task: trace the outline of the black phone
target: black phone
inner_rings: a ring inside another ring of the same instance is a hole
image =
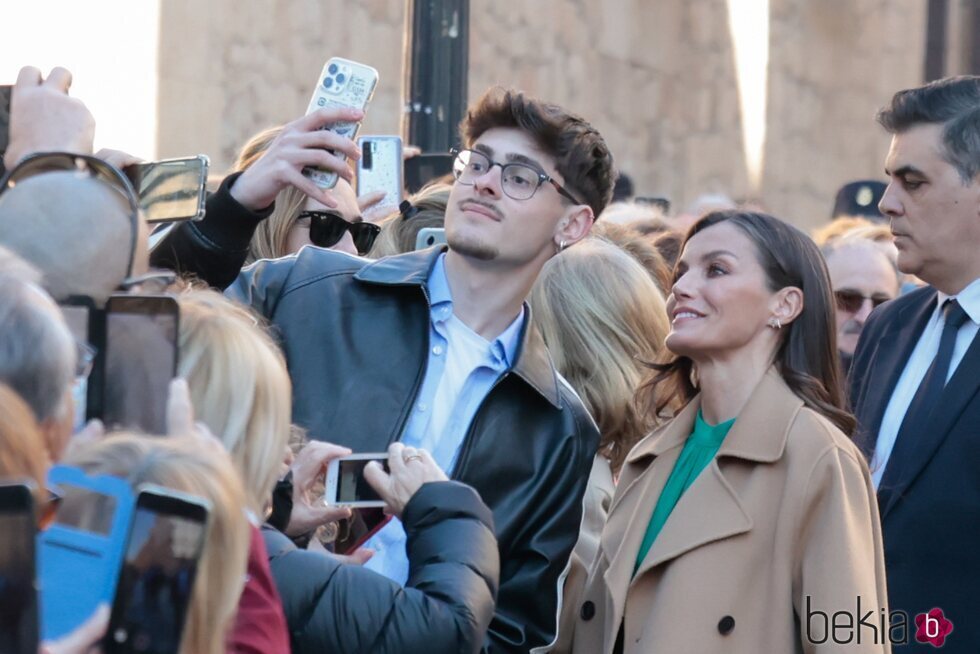
[[[428,183],[452,172],[455,155],[448,153],[434,153],[430,154],[423,154],[404,160],[404,179],[406,190],[409,194],[416,193]]]
[[[140,430],[150,434],[166,434],[166,406],[170,383],[176,374],[178,350],[179,308],[174,297],[163,295],[113,295],[107,302],[105,315],[104,376],[101,417],[107,428],[126,428]]]
[[[33,492],[34,486],[30,483],[5,483],[0,486],[0,636],[0,654],[37,654],[40,630],[36,576],[35,542],[37,531]]]
[[[13,87],[10,85],[0,85],[0,176],[5,172],[2,161],[3,156],[8,148],[9,139],[10,106]]]
[[[153,485],[142,485],[138,495],[103,647],[105,654],[178,654],[192,594],[199,560],[205,544],[210,510],[207,502],[202,499]]]
[[[123,171],[130,180],[139,198],[140,207],[147,223],[171,222],[202,219],[205,213],[206,193],[206,185],[210,159],[205,155],[191,157],[145,162],[125,167]]]
[[[79,346],[79,356],[88,356],[92,358],[85,363],[89,364],[89,373],[93,372],[94,357],[98,354],[91,345],[97,327],[93,324],[96,320],[97,312],[92,298],[80,296],[72,296],[59,303],[60,309],[71,332]],[[89,389],[94,389],[95,385],[90,386],[91,373],[89,376],[76,377],[72,387],[72,391],[75,407],[74,429],[78,430],[83,426],[90,409]]]

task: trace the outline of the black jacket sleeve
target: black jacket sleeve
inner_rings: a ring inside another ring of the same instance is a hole
[[[403,513],[410,567],[409,580],[405,588],[361,566],[345,564],[320,553],[296,549],[285,536],[266,526],[264,530],[272,573],[281,596],[295,654],[320,654],[324,652],[381,653],[423,652],[430,654],[478,652],[493,614],[499,571],[499,560],[491,513],[473,489],[457,482],[439,482],[424,485],[412,499]]]
[[[182,274],[190,274],[219,289],[223,289],[233,282],[245,262],[252,237],[259,223],[272,213],[274,205],[256,213],[241,205],[232,197],[230,190],[241,173],[235,173],[225,178],[218,190],[207,199],[205,217],[200,221],[189,221],[177,225],[164,239],[151,255],[150,262],[153,267],[170,269]]]

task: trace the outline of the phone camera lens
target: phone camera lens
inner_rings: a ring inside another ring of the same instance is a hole
[[[330,89],[333,85],[334,79],[330,77],[328,77],[323,80],[323,86],[328,89]]]
[[[346,78],[346,76],[342,73],[338,74],[337,73],[336,80],[338,84],[343,84]]]
[[[332,64],[328,67],[328,71],[330,75],[334,75],[337,73],[338,67],[336,64]]]

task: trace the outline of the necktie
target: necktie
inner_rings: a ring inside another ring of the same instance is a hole
[[[905,415],[881,482],[881,488],[892,487],[903,480],[904,472],[915,457],[921,455],[919,445],[928,439],[929,420],[930,414],[936,405],[946,382],[958,331],[968,318],[967,314],[955,299],[945,301],[943,308],[945,319],[938,352],[916,392]]]

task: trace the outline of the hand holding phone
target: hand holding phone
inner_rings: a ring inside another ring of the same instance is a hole
[[[42,78],[41,70],[27,65],[20,71],[10,99],[10,124],[14,127],[9,133],[9,142],[4,155],[4,163],[8,171],[12,169],[20,159],[34,152],[49,151],[64,151],[82,154],[92,153],[95,128],[95,120],[91,113],[81,101],[68,95],[72,77],[69,71],[60,67],[53,68],[47,78]]]
[[[258,160],[247,167],[230,189],[230,194],[242,206],[253,211],[260,211],[270,206],[283,189],[292,186],[330,207],[337,208],[337,203],[331,194],[318,186],[301,172],[311,166],[330,170],[349,181],[353,179],[353,174],[345,159],[357,159],[356,146],[351,139],[321,128],[339,122],[359,121],[363,116],[363,111],[346,107],[323,108],[286,124]]]
[[[379,77],[377,70],[369,66],[335,56],[327,61],[317,81],[306,114],[311,114],[323,108],[346,108],[364,111],[373,96]],[[334,188],[338,178],[336,172],[320,167],[306,167],[302,173],[309,178],[319,187],[325,189]],[[360,126],[359,122],[344,121],[322,127],[351,140],[355,137]]]
[[[426,450],[408,447],[396,442],[389,447],[388,466],[390,473],[383,468],[377,460],[369,461],[364,470],[364,478],[377,495],[384,501],[388,513],[400,518],[405,507],[414,495],[425,483],[448,480],[447,476]]]

